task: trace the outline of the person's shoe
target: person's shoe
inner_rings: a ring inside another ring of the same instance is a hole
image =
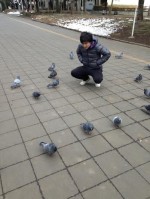
[[[80,83],[80,85],[84,86],[84,85],[90,81],[90,77],[89,79],[85,81],[83,79]]]
[[[98,88],[102,85],[100,83],[98,84],[94,83],[96,84],[94,85]]]

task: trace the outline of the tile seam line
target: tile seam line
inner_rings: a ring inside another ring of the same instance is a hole
[[[23,21],[12,18],[9,19],[11,19],[18,22],[28,25],[41,30],[54,34],[65,38],[73,41],[78,42],[78,40],[62,34],[56,32],[43,28],[40,27],[27,22],[23,22]],[[149,64],[149,62],[141,59],[138,59],[138,58],[127,55],[124,55],[124,57],[138,62],[142,62],[146,64]],[[112,50],[110,51],[115,54],[119,52]]]

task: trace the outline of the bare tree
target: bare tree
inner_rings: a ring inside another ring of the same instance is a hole
[[[115,0],[112,0],[111,3],[109,10],[109,14],[113,13],[112,12],[113,2]]]
[[[144,0],[139,0],[138,5],[138,11],[137,16],[137,20],[143,20],[143,12],[144,4]]]

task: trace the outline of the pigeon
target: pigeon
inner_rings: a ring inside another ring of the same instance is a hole
[[[54,154],[57,150],[57,148],[55,144],[54,143],[50,143],[40,142],[40,146],[41,146],[45,154],[46,153],[50,155]]]
[[[121,125],[122,121],[122,120],[119,116],[115,116],[113,119],[113,123],[114,125],[119,127]]]
[[[55,68],[55,63],[51,63],[53,64],[48,68],[48,71],[53,71]]]
[[[150,70],[150,64],[149,64],[145,66],[144,69],[146,70]]]
[[[48,77],[49,78],[54,78],[57,74],[58,73],[54,70],[53,70]]]
[[[84,123],[80,124],[81,127],[85,133],[90,135],[92,132],[92,131],[94,128],[93,124],[89,122]]]
[[[36,99],[38,99],[40,97],[41,93],[36,91],[32,93],[32,96]]]
[[[48,84],[47,87],[49,88],[53,88],[58,86],[59,84],[59,79],[55,79],[51,82],[53,83]]]
[[[142,75],[140,74],[133,80],[136,82],[140,83],[142,80]]]
[[[150,97],[150,90],[148,89],[144,89],[144,94],[148,97]]]
[[[119,53],[116,55],[115,56],[116,59],[122,59],[123,57],[123,52]]]
[[[12,82],[11,88],[13,89],[17,88],[21,86],[21,83],[20,76],[17,76],[13,83]]]
[[[150,115],[150,105],[143,105],[142,107],[141,105],[141,110],[146,113]]]
[[[74,55],[72,51],[70,53],[70,59],[73,60],[74,59]]]

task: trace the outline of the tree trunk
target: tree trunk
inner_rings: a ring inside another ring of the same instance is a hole
[[[36,4],[36,12],[39,12],[39,3],[38,5],[39,1],[37,0],[35,0]],[[34,7],[35,7],[35,6],[34,5]]]
[[[109,8],[109,13],[111,16],[112,12],[113,2],[113,0],[111,2],[111,6]]]
[[[150,16],[150,5],[148,11],[148,16]]]
[[[138,5],[138,11],[137,16],[137,20],[143,20],[143,10],[144,4],[144,0],[139,0]]]

